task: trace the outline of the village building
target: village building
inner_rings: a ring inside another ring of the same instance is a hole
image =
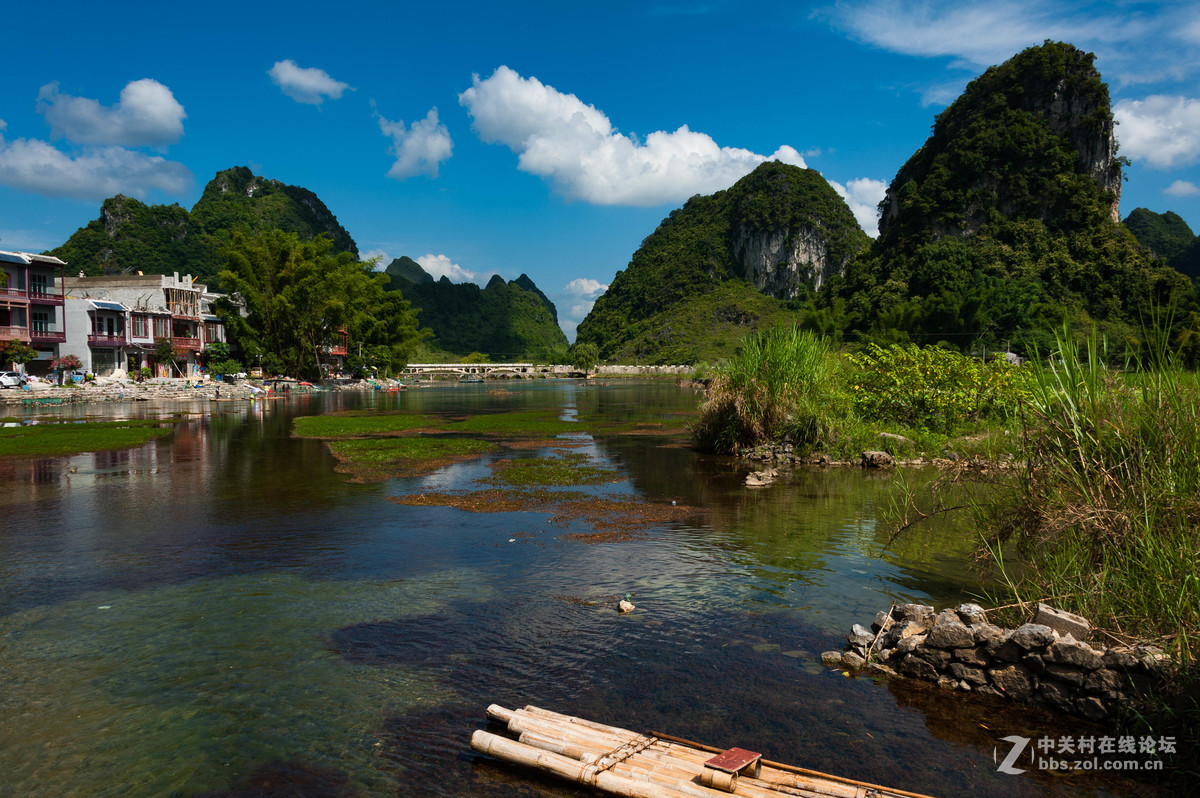
[[[26,365],[27,372],[43,375],[49,373],[51,361],[62,353],[61,347],[66,343],[63,282],[65,262],[55,257],[15,251],[0,251],[0,342],[21,341],[37,351],[37,359]]]
[[[201,369],[203,352],[210,343],[227,342],[224,321],[213,313],[213,302],[220,297],[188,274],[181,277],[177,272],[172,275],[123,274],[64,278],[67,342],[81,359],[83,371],[106,377],[119,372],[135,374],[143,367],[150,368],[155,377],[198,377]],[[156,341],[169,338],[179,359],[176,364],[156,362],[155,353]]]

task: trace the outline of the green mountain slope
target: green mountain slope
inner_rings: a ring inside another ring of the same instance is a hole
[[[686,362],[722,357],[749,330],[775,321],[845,266],[869,241],[840,197],[817,172],[775,162],[764,164],[727,190],[690,199],[683,207],[672,212],[634,253],[627,268],[619,272],[579,327],[577,341],[595,343],[602,358],[653,363]]]
[[[88,274],[143,273],[188,273],[211,282],[224,263],[220,252],[235,231],[251,234],[273,229],[296,233],[306,239],[325,233],[333,239],[333,252],[358,252],[355,242],[324,204],[312,191],[255,176],[246,167],[236,167],[217,173],[190,212],[177,205],[147,205],[135,199],[120,195],[103,201],[99,217],[74,233],[63,245],[47,253],[65,260],[72,270]]]
[[[556,308],[525,274],[508,283],[498,275],[493,276],[485,289],[471,283],[453,284],[446,276],[435,282],[416,262],[408,258],[398,258],[385,270],[391,277],[391,287],[402,292],[413,308],[419,310],[419,324],[433,333],[429,346],[458,355],[482,352],[495,362],[535,360],[544,361],[563,355],[568,347],[567,339],[558,324]]]

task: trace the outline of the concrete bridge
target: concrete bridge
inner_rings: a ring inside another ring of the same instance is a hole
[[[549,374],[554,369],[559,367],[529,363],[410,363],[402,372],[407,375],[435,375],[440,374],[466,376],[476,375],[481,376],[502,376],[531,377],[544,373]]]
[[[461,377],[522,378],[583,377],[585,372],[573,366],[527,363],[411,363],[403,371],[404,375],[417,377],[425,375],[431,378],[437,375],[451,375]],[[686,375],[694,372],[694,366],[674,365],[658,366],[601,365],[590,371],[595,376]]]

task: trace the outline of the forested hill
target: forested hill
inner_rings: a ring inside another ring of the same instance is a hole
[[[882,206],[881,234],[867,254],[855,261],[822,299],[833,327],[862,338],[948,344],[964,349],[1008,343],[1026,348],[1067,320],[1080,330],[1096,326],[1118,345],[1138,338],[1140,321],[1151,304],[1190,293],[1188,282],[1141,246],[1117,219],[1122,164],[1117,155],[1108,90],[1092,63],[1094,57],[1067,44],[1048,42],[1024,51],[972,81],[959,99],[937,116],[930,138],[895,175]]]
[[[1124,224],[1140,243],[1162,258],[1172,267],[1194,279],[1200,276],[1200,239],[1183,219],[1170,210],[1160,215],[1145,208],[1137,208],[1124,220]]]
[[[177,205],[147,205],[134,198],[118,195],[102,202],[99,217],[74,233],[64,244],[48,253],[66,261],[73,272],[81,271],[88,275],[141,272],[148,273],[189,273],[211,283],[225,262],[220,253],[234,232],[255,233],[276,229],[298,234],[306,240],[325,233],[333,239],[333,252],[358,253],[355,242],[325,205],[311,190],[252,175],[247,167],[236,167],[216,173],[190,212]]]
[[[763,164],[727,190],[694,198],[668,216],[633,255],[627,269],[618,273],[578,329],[578,341],[596,344],[602,357],[633,362],[687,362],[718,358],[730,352],[744,333],[782,317],[835,275],[870,242],[845,203],[819,173],[775,162]]]
[[[488,355],[493,362],[536,360],[543,362],[564,355],[568,347],[566,336],[558,325],[556,308],[526,274],[508,282],[496,274],[483,289],[473,283],[454,284],[446,276],[436,281],[411,258],[401,257],[393,261],[385,271],[391,278],[391,288],[400,291],[418,312],[419,325],[432,331],[430,346],[459,356],[480,353]]]

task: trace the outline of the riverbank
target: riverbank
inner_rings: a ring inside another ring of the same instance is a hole
[[[157,379],[142,382],[107,380],[61,386],[44,383],[31,383],[28,390],[7,389],[0,392],[0,406],[33,406],[131,401],[180,400],[215,400],[264,398],[275,393],[260,382],[222,382],[176,379]],[[316,390],[312,388],[292,388],[292,390]]]

